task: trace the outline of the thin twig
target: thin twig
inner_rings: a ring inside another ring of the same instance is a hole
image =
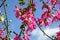
[[[12,32],[16,35],[19,35],[14,31]]]
[[[39,27],[39,28],[43,33],[44,34],[49,38],[53,40],[53,38],[49,36],[43,31],[41,27]]]
[[[20,37],[22,33],[22,29],[20,33],[19,32],[19,37]]]
[[[0,6],[1,8],[3,5],[6,0],[4,0]]]
[[[37,20],[36,22],[39,28],[43,33],[44,34],[49,38],[52,40],[53,40],[53,38],[46,34],[42,28],[40,28],[42,27],[38,25]]]
[[[5,21],[6,25],[7,37],[9,37],[8,34],[9,36],[8,32],[9,34],[8,27],[8,18],[5,5],[4,4],[3,2],[4,10],[6,18],[6,23]],[[1,1],[4,2],[4,0]],[[5,1],[6,1],[7,0],[5,0]]]

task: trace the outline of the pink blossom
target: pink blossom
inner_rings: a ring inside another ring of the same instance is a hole
[[[28,13],[27,15],[27,13],[23,15],[24,16],[20,18],[23,18],[23,23],[26,24],[27,22],[28,26],[27,30],[30,31],[34,30],[36,25],[35,20],[35,19],[32,13]]]
[[[17,34],[14,38],[14,40],[22,40]]]
[[[37,23],[38,21],[38,25],[42,25],[43,24],[43,20],[39,18],[38,19]]]
[[[31,31],[34,29],[35,29],[36,23],[35,24],[35,19],[33,15],[33,14],[28,11],[29,12],[27,12],[23,15],[21,16],[21,20],[22,19],[24,24],[28,23],[26,24],[28,24],[28,30]]]
[[[23,14],[25,15],[22,15],[20,19],[22,20],[26,20],[27,14]]]
[[[60,10],[57,10],[55,16],[53,18],[52,22],[55,21],[56,21],[60,20]]]
[[[60,31],[56,33],[57,35],[58,40],[60,40]]]
[[[44,11],[41,17],[41,18],[45,19],[46,18],[51,18],[52,17],[51,13],[47,12],[49,11],[47,10],[45,11]]]
[[[42,5],[42,9],[47,8],[48,10],[52,10],[53,8],[49,5],[45,3],[45,4]]]
[[[24,12],[24,14],[21,13],[21,14],[19,14],[20,12],[19,12],[20,10],[23,10],[23,9],[16,8],[16,11],[15,10],[17,17],[18,18],[23,21],[23,24],[25,24],[25,25],[28,24],[27,26],[29,26],[27,27],[27,30],[29,30],[27,31],[28,32],[28,31],[33,31],[35,29],[36,23],[35,23],[35,18],[34,18],[34,15],[33,15],[34,13],[32,13],[32,9],[22,11]],[[18,10],[17,10],[18,9]],[[18,11],[18,12],[17,12]]]
[[[28,29],[29,31],[33,31],[35,28],[35,23],[33,22],[29,22],[28,25]]]
[[[34,30],[36,25],[35,20],[33,14],[28,14],[28,30],[32,30],[30,31]]]
[[[29,40],[29,36],[31,36],[31,34],[26,33],[23,38],[25,39],[23,40]]]
[[[31,12],[32,10],[30,10],[29,11],[25,10],[23,15],[19,15],[19,10],[18,10],[18,13],[16,13],[17,17],[20,18],[23,21],[24,24],[26,24],[27,23],[28,24],[28,29],[31,30],[35,29],[35,26],[36,24],[35,24],[35,19],[32,12]],[[17,11],[16,12],[17,12]]]
[[[38,25],[42,25],[49,26],[51,23],[46,19],[41,19],[43,18],[40,19],[39,17],[37,23],[38,21]]]
[[[21,16],[21,12],[19,12],[23,9],[21,8],[19,8],[16,6],[15,5],[16,9],[17,10],[13,10],[17,13],[15,14],[16,18],[20,18],[18,17]]]
[[[0,37],[3,37],[4,35],[4,33],[3,28],[0,28]]]
[[[44,25],[47,26],[48,25],[49,27],[50,23],[46,18],[44,21]]]
[[[52,16],[51,13],[47,12],[49,11],[48,10],[44,11],[41,17],[42,18],[38,18],[38,25],[42,25],[49,26],[51,24],[51,20]],[[48,19],[49,19],[49,20],[48,21]]]
[[[47,0],[53,4],[57,4],[55,3],[59,0]]]

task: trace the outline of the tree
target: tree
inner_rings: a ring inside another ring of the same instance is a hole
[[[42,8],[43,12],[41,16],[42,17],[40,17],[36,19],[34,15],[36,10],[37,5],[36,4],[38,3],[33,1],[35,0],[28,0],[27,6],[28,4],[28,6],[24,8],[19,8],[17,5],[15,6],[16,10],[14,10],[15,14],[15,17],[20,20],[22,21],[22,23],[20,27],[20,32],[19,30],[20,33],[19,34],[14,31],[10,30],[9,29],[9,22],[12,21],[8,19],[7,10],[6,9],[7,5],[6,2],[5,4],[6,0],[2,0],[2,4],[0,5],[0,9],[3,5],[4,9],[4,13],[5,13],[3,18],[1,11],[0,14],[0,23],[3,23],[5,27],[6,28],[0,28],[0,39],[3,40],[12,40],[10,38],[10,34],[13,33],[16,35],[13,39],[14,40],[20,40],[24,39],[25,40],[29,40],[29,36],[31,36],[31,33],[29,33],[36,29],[36,25],[38,25],[38,27],[43,33],[45,35],[52,40],[60,40],[60,32],[55,33],[57,34],[56,37],[52,38],[54,37],[51,37],[45,33],[43,29],[40,27],[44,26],[47,27],[45,26],[49,26],[53,23],[57,21],[60,21],[60,9],[55,9],[56,7],[54,6],[58,5],[58,8],[60,8],[60,1],[58,0],[48,0],[46,3],[44,0],[40,0],[41,3],[42,1],[42,5],[43,4],[41,8]],[[27,0],[18,0],[20,6],[21,6],[25,5],[26,1]],[[6,32],[6,36],[4,36],[4,31]],[[50,4],[51,4],[51,5],[50,6]],[[46,8],[46,9],[45,10],[45,8]],[[53,11],[54,11],[54,12],[53,13]],[[60,25],[59,26],[60,28]],[[7,31],[5,31],[5,30],[6,30]]]

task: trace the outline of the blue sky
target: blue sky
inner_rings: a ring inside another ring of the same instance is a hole
[[[9,20],[11,20],[13,21],[9,23],[9,26],[11,30],[17,32],[15,33],[19,33],[20,29],[19,28],[22,23],[21,20],[17,19],[15,16],[15,11],[14,13],[15,7],[16,4],[18,6],[21,8],[25,8],[27,5],[27,3],[23,6],[19,6],[19,3],[18,5],[18,0],[7,0],[5,3],[9,4],[8,5],[7,9],[8,17]],[[48,37],[44,36],[42,32],[40,31],[38,27],[37,26],[36,31],[35,29],[32,33],[32,37],[31,35],[30,40],[50,40]],[[54,34],[55,34],[55,32],[59,31],[58,28],[58,24],[60,24],[59,20],[58,22],[54,22],[54,23],[50,25],[50,27],[47,26],[46,28],[44,27],[42,27],[45,32],[50,36]],[[34,0],[36,3],[37,1],[37,7],[35,12],[35,16],[36,18],[40,17],[43,12],[41,8],[42,4],[40,1],[41,0],[36,1],[38,0]],[[3,8],[4,7],[0,8],[0,9],[2,12],[2,14],[4,14],[3,10],[4,12]],[[13,37],[15,36],[12,32],[11,37],[11,38],[15,38]],[[4,27],[0,22],[0,27],[3,27],[4,29]],[[27,2],[27,0],[25,1]],[[48,33],[50,32],[50,34]],[[0,2],[1,2],[1,1],[0,0]],[[53,30],[54,31],[52,31],[52,30]],[[50,30],[51,30],[51,31],[50,31]]]

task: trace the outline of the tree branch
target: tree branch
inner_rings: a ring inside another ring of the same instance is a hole
[[[1,8],[6,0],[3,0],[5,1],[1,0],[3,1],[2,4],[0,6]]]
[[[38,25],[37,20],[36,22],[39,28],[43,33],[44,34],[49,38],[52,40],[53,40],[53,38],[46,34],[42,28],[40,28],[42,27]]]
[[[4,2],[7,0],[2,0],[4,8],[4,10],[6,18],[6,22],[5,23],[6,25],[7,37],[9,37],[8,34],[9,36],[8,32],[9,34],[8,27],[8,18],[5,5],[4,6]]]
[[[41,27],[39,27],[39,28],[43,33],[44,34],[49,38],[53,40],[53,38],[49,36],[43,31]]]

